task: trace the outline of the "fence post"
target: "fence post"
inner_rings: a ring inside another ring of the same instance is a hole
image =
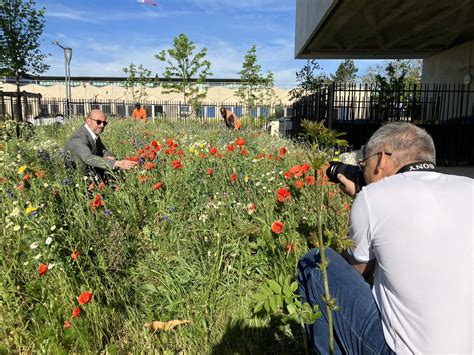
[[[327,107],[328,111],[327,116],[327,125],[329,129],[332,129],[333,125],[334,102],[334,83],[331,83],[328,87],[328,92]]]

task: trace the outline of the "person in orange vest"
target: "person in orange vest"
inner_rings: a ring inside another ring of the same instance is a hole
[[[132,119],[143,122],[146,122],[147,120],[147,114],[145,109],[141,107],[140,103],[137,102],[135,106],[135,108],[132,113]]]
[[[237,115],[231,111],[223,107],[220,107],[220,112],[224,120],[227,127],[233,130],[239,130],[241,126],[240,120],[239,119]]]

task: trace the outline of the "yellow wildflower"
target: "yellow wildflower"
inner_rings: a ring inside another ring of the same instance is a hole
[[[33,212],[37,210],[37,208],[33,207],[30,203],[26,209],[25,208],[25,213],[27,214],[31,214]]]
[[[27,167],[27,165],[23,165],[18,168],[18,173],[20,174],[24,174],[25,171]]]

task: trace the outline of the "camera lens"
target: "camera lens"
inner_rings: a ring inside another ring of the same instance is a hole
[[[356,189],[360,190],[361,187],[366,185],[364,178],[363,173],[359,166],[350,165],[335,161],[331,161],[327,170],[326,169],[326,174],[329,180],[336,183],[340,182],[336,175],[341,174],[348,179],[352,181],[356,184]]]

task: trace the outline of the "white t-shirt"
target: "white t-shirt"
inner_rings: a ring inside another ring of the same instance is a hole
[[[381,313],[384,335],[388,345],[397,353],[472,353],[472,329],[473,311],[472,307],[473,209],[474,179],[431,172],[407,172],[388,177],[365,187],[358,193],[351,210],[351,237],[356,243],[351,253],[358,262],[365,263],[376,257],[377,263],[373,293]]]

